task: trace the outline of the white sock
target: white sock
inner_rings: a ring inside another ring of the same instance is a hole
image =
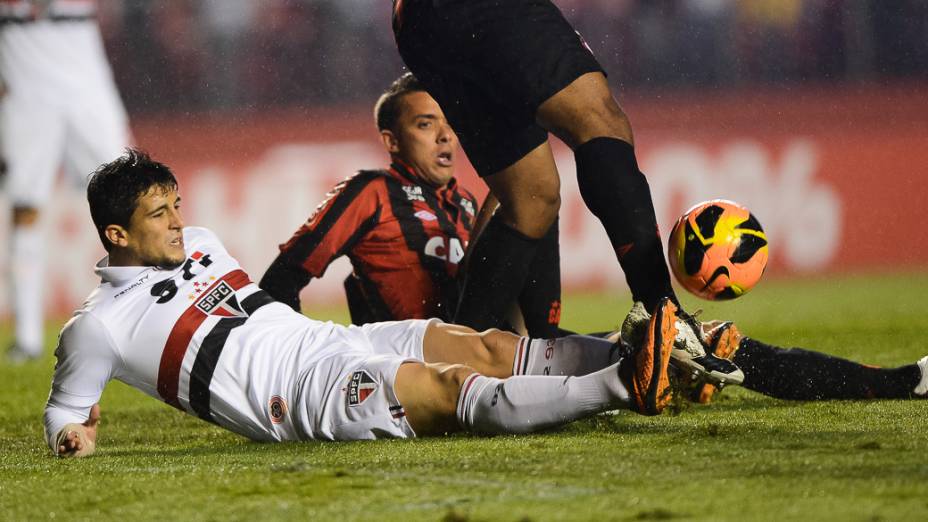
[[[921,379],[914,391],[915,394],[921,396],[928,396],[928,356],[925,356],[916,363],[921,373]]]
[[[585,376],[518,376],[502,379],[488,377],[475,373],[468,377],[463,385],[458,399],[457,416],[462,427],[469,431],[488,434],[516,434],[532,432],[560,425],[607,410],[629,406],[629,393],[619,378],[617,363],[599,371]]]
[[[31,226],[15,226],[11,232],[10,273],[10,285],[12,296],[12,311],[14,315],[15,343],[19,349],[31,355],[40,355],[43,347],[43,327],[44,315],[42,294],[43,290],[44,262],[44,237],[38,225]]]
[[[555,339],[531,339],[524,337],[519,340],[513,364],[513,375],[585,375],[603,369],[619,361],[619,351],[612,342],[600,338],[581,335],[571,335]]]

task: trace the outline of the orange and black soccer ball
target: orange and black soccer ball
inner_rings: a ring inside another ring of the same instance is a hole
[[[700,203],[688,210],[675,224],[668,241],[668,254],[670,266],[676,278],[682,286],[695,295],[710,300],[729,300],[739,297],[751,289],[760,279],[766,267],[768,256],[768,244],[766,236],[758,220],[744,207],[731,201],[719,199]]]

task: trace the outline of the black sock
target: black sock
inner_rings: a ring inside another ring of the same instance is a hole
[[[519,305],[528,334],[532,338],[550,339],[558,337],[561,303],[560,259],[559,254],[559,224],[557,219],[547,233],[540,240],[534,258],[529,266],[527,277],[518,299]]]
[[[600,219],[604,226],[624,272],[635,301],[643,301],[647,309],[651,310],[663,296],[676,300],[663,252],[663,246],[659,233],[648,183],[638,167],[633,148],[629,143],[617,139],[601,137],[588,141],[575,150],[579,190],[584,201],[593,214]]]
[[[791,400],[812,400],[895,399],[910,398],[922,375],[917,365],[913,364],[891,369],[873,367],[817,352],[797,348],[785,349],[767,345],[750,338],[743,338],[733,360],[745,373],[743,387],[777,398]]]
[[[492,217],[478,239],[469,255],[464,282],[454,322],[465,325],[480,331],[490,328],[498,328],[505,324],[509,309],[515,302],[524,285],[530,264],[534,257],[540,240],[527,237],[504,223],[498,214]]]

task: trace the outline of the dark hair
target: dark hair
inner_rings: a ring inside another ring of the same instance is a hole
[[[154,187],[158,187],[168,190],[176,190],[177,182],[171,170],[163,164],[152,160],[148,154],[140,150],[127,148],[124,154],[111,162],[102,165],[91,175],[87,191],[87,196],[92,219],[105,249],[109,252],[112,246],[105,236],[106,227],[113,224],[128,227],[130,219],[138,205],[138,199]]]
[[[407,72],[394,81],[390,86],[380,97],[376,103],[374,109],[374,114],[375,120],[378,130],[394,130],[400,111],[400,102],[403,96],[413,92],[424,92],[425,89],[416,77],[412,73]]]

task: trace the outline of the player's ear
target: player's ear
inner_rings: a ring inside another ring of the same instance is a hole
[[[380,133],[381,140],[386,150],[391,154],[395,154],[399,153],[399,145],[396,136],[392,131],[387,129],[382,129]]]
[[[122,247],[126,247],[128,243],[128,232],[124,227],[114,224],[110,224],[104,230],[104,235],[112,246]]]

